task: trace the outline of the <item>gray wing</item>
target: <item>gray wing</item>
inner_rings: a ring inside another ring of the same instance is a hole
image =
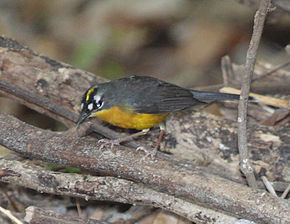
[[[128,104],[133,105],[134,111],[138,113],[159,114],[173,112],[178,111],[197,105],[204,103],[194,98],[190,90],[185,88],[180,87],[176,85],[165,82],[154,78],[148,77],[135,77],[135,83],[131,83],[132,85],[126,87],[128,88],[132,94],[127,98],[131,102]]]

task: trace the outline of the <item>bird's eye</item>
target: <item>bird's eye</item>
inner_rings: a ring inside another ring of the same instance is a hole
[[[98,109],[102,107],[103,105],[103,101],[102,100],[98,100],[100,101],[96,102],[96,106]]]
[[[103,101],[101,96],[100,95],[96,95],[95,97],[94,95],[94,99],[95,107],[99,109],[100,108],[103,106]]]

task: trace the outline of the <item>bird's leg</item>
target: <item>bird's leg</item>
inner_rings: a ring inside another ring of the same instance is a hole
[[[162,140],[163,136],[165,132],[165,130],[164,129],[160,129],[160,133],[158,139],[154,148],[154,151],[158,152],[157,151],[158,149]]]
[[[145,152],[145,156],[142,159],[142,160],[149,156],[153,159],[155,156],[157,152],[161,142],[164,134],[165,132],[166,126],[165,122],[163,122],[159,125],[160,129],[160,133],[157,141],[155,146],[153,150],[152,149],[148,150],[146,147],[142,146],[141,146],[136,149],[138,151],[140,150]]]
[[[120,143],[128,141],[140,136],[146,135],[149,131],[151,129],[143,129],[142,131],[134,133],[134,134],[129,135],[115,139],[112,140],[108,139],[101,139],[97,142],[102,143],[103,143],[100,148],[101,149],[102,149],[106,146],[111,145],[111,149],[112,148],[116,145],[120,145]]]

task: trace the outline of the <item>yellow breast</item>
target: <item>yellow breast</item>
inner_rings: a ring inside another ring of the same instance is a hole
[[[116,106],[106,110],[102,110],[96,113],[91,115],[91,117],[97,117],[115,126],[125,128],[141,130],[153,127],[163,121],[168,115],[169,114],[142,114],[136,113],[130,110],[123,110]]]

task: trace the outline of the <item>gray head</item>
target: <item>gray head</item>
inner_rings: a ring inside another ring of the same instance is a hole
[[[107,83],[105,83],[101,84],[95,85],[89,88],[84,94],[81,101],[81,111],[77,124],[78,125],[83,122],[86,118],[93,116],[96,113],[101,110],[110,108],[111,106],[110,102],[111,102],[108,98],[108,87]]]

